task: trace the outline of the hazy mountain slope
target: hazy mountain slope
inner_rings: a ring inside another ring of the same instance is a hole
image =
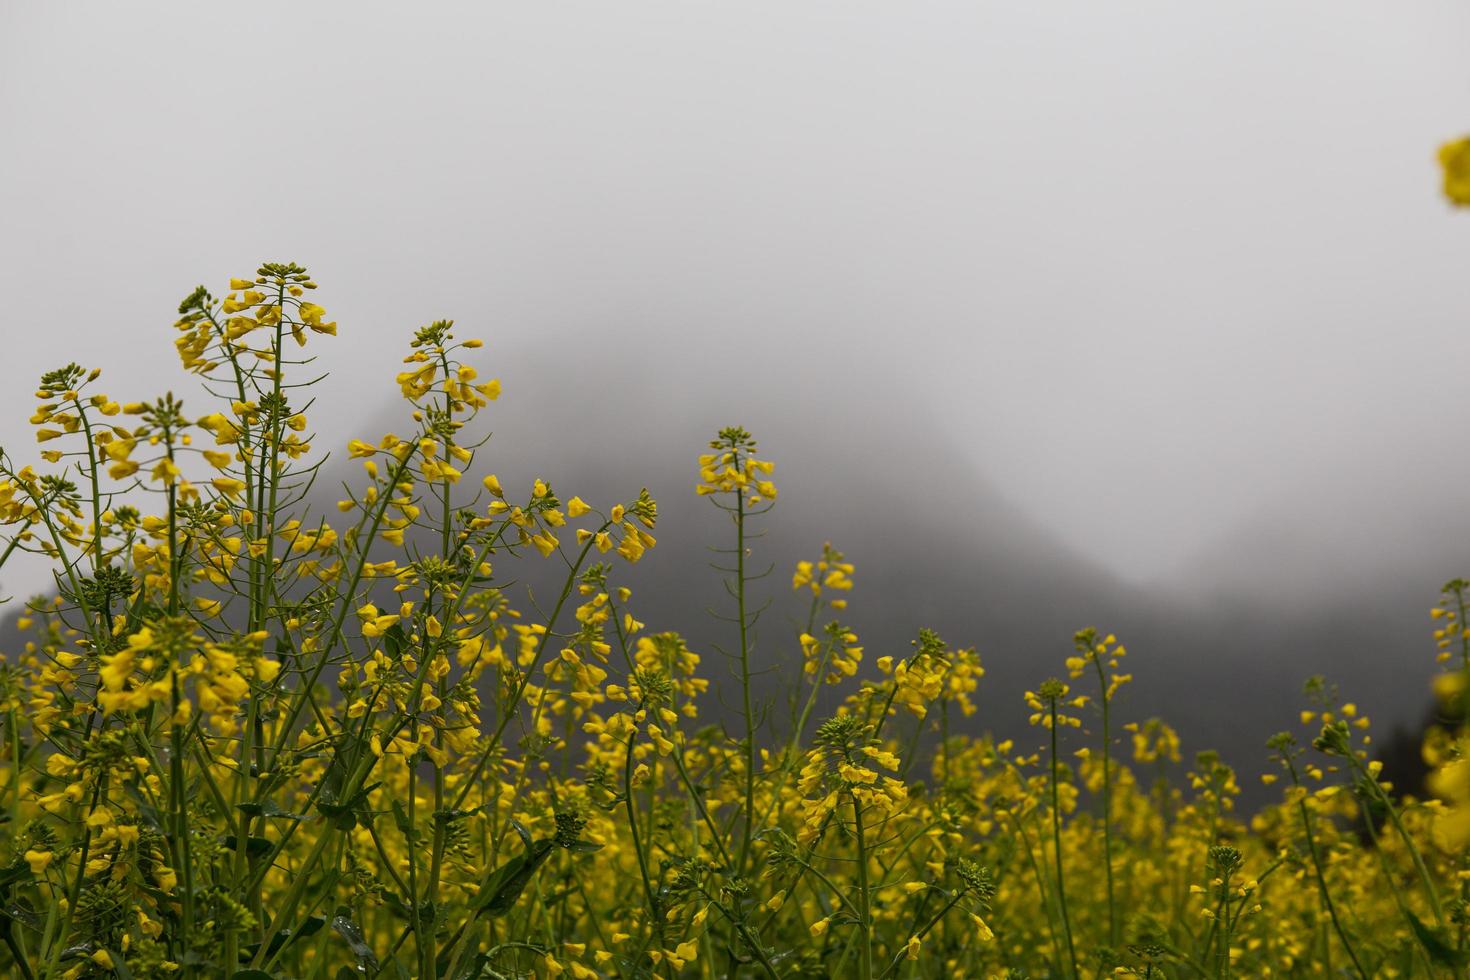
[[[756,634],[762,692],[779,705],[799,667],[795,637],[806,604],[789,589],[791,567],[830,540],[859,566],[848,617],[872,657],[903,653],[920,625],[936,629],[953,644],[977,646],[988,670],[972,726],[1028,738],[1021,692],[1062,669],[1074,629],[1093,624],[1124,637],[1137,680],[1120,702],[1123,721],[1161,713],[1184,733],[1187,751],[1216,746],[1252,775],[1266,736],[1294,722],[1301,679],[1325,671],[1382,723],[1419,717],[1431,662],[1425,615],[1446,561],[1432,553],[1418,569],[1356,569],[1339,588],[1293,588],[1291,578],[1341,572],[1281,528],[1243,529],[1164,582],[1130,586],[1079,557],[1008,500],[982,475],[984,447],[957,444],[936,420],[921,413],[895,414],[889,406],[923,401],[886,397],[879,378],[802,373],[780,361],[661,366],[648,372],[636,344],[615,345],[599,356],[564,356],[545,344],[490,349],[507,390],[483,420],[494,433],[475,470],[497,472],[514,498],[541,475],[564,496],[576,493],[600,505],[631,498],[646,485],[660,502],[659,544],[639,566],[617,572],[635,591],[635,611],[653,630],[679,629],[721,677],[729,672],[713,648],[733,649],[733,633],[704,610],[732,611],[707,548],[731,546],[729,519],[693,493],[696,456],[720,425],[743,424],[760,438],[763,454],[776,460],[780,498],[752,546],[751,569],[774,571],[752,588],[756,601],[775,600]],[[373,397],[354,436],[375,439],[385,430],[408,431],[406,412]],[[329,508],[341,479],[357,480],[358,472],[339,451],[318,483],[320,507]],[[532,558],[526,568],[505,568],[546,598],[555,565]],[[714,696],[733,704],[734,682],[720,682]],[[15,650],[9,610],[0,648]]]

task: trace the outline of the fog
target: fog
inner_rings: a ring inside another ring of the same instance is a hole
[[[105,368],[105,391],[127,400],[170,388],[202,404],[171,350],[173,307],[198,282],[216,289],[269,258],[307,264],[342,334],[317,347],[331,376],[312,415],[323,448],[378,434],[392,416],[392,376],[413,327],[446,316],[488,341],[487,362],[507,387],[491,423],[507,466],[593,484],[656,482],[672,516],[662,574],[678,579],[718,523],[700,524],[688,486],[693,456],[717,425],[744,423],[779,463],[781,561],[834,537],[873,582],[874,636],[893,644],[929,618],[988,656],[1003,721],[1021,685],[1056,671],[1074,626],[1134,627],[1141,710],[1203,690],[1199,736],[1229,739],[1248,704],[1250,745],[1290,720],[1290,690],[1264,705],[1255,690],[1326,668],[1379,698],[1385,720],[1413,720],[1433,666],[1426,613],[1442,580],[1470,569],[1470,520],[1461,501],[1470,461],[1459,449],[1470,304],[1470,221],[1437,195],[1434,147],[1470,128],[1463,4],[688,3],[502,5],[12,3],[0,8],[0,280],[4,295],[0,444],[25,461],[36,376],[71,359]],[[4,569],[4,593],[44,589],[43,568],[25,563]]]

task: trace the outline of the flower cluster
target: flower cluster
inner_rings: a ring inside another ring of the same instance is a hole
[[[1442,184],[1444,196],[1453,204],[1461,207],[1470,206],[1470,136],[1447,142],[1439,148],[1437,156],[1442,172]]]
[[[774,469],[774,462],[758,459],[755,454],[758,448],[753,436],[742,428],[730,427],[721,430],[717,438],[709,443],[713,452],[699,457],[701,483],[696,488],[699,495],[734,495],[742,505],[773,501],[778,491],[769,478]]]

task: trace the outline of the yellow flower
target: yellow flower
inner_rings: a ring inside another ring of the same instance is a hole
[[[232,498],[237,498],[246,490],[246,484],[238,479],[226,477],[218,477],[211,480],[212,485],[225,496]]]
[[[1463,207],[1470,206],[1470,135],[1444,144],[1438,149],[1438,159],[1443,172],[1443,193],[1452,204]]]
[[[40,876],[54,859],[54,855],[51,851],[29,850],[24,853],[24,858],[29,865],[32,872]]]
[[[314,303],[305,302],[300,304],[299,311],[302,320],[312,331],[322,334],[335,335],[337,327],[335,322],[324,323],[322,318],[325,314],[325,309]]]
[[[367,605],[358,611],[360,616],[364,616],[364,620],[361,626],[363,637],[374,638],[382,636],[387,630],[400,621],[400,616],[395,614],[385,615],[378,615],[376,608]],[[371,613],[364,615],[364,610],[371,610]]]
[[[164,457],[154,466],[151,472],[152,477],[162,483],[167,487],[174,485],[180,475],[180,471],[171,458]]]

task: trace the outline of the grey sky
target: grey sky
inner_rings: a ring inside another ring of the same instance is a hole
[[[858,399],[930,426],[1033,519],[1119,575],[1139,582],[1189,574],[1266,595],[1289,579],[1329,581],[1351,566],[1399,569],[1426,548],[1463,561],[1460,517],[1470,462],[1458,448],[1470,351],[1470,215],[1452,214],[1437,196],[1434,147],[1470,127],[1470,8],[1454,3],[1107,3],[62,4],[12,1],[0,6],[0,288],[6,296],[0,369],[0,444],[28,458],[34,376],[69,359],[103,366],[115,398],[194,390],[173,358],[169,326],[177,299],[200,281],[215,289],[263,259],[295,259],[314,270],[342,337],[320,347],[334,376],[315,419],[326,446],[377,433],[362,420],[389,398],[406,332],[441,315],[488,339],[510,399],[522,398],[513,351],[550,344],[566,359],[593,358],[609,345],[638,347],[648,370],[607,384],[646,386],[652,406],[668,371],[684,375],[680,396],[794,449]],[[554,394],[588,401],[584,439],[623,437],[633,420],[600,417],[587,390]],[[667,446],[681,460],[699,447]]]

